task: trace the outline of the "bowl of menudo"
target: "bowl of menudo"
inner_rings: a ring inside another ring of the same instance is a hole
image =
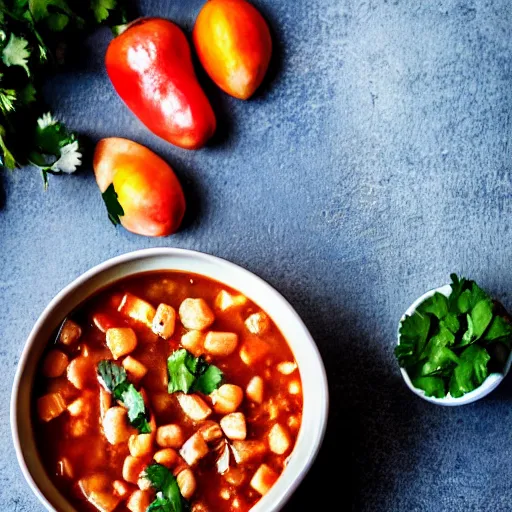
[[[276,290],[252,273],[224,260],[198,252],[163,248],[133,252],[108,261],[88,271],[62,290],[42,313],[29,336],[19,364],[12,395],[11,426],[18,459],[26,480],[47,510],[62,512],[178,512],[277,511],[285,504],[312,464],[323,439],[328,411],[328,392],[324,366],[313,339],[293,308]]]

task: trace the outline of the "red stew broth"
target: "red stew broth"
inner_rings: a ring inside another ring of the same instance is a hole
[[[182,426],[185,440],[197,431],[201,422],[194,422],[184,414],[175,396],[167,393],[167,358],[175,350],[181,348],[180,339],[187,331],[179,320],[178,308],[185,298],[203,298],[215,313],[215,322],[207,330],[233,332],[238,335],[237,349],[230,355],[223,357],[206,355],[207,361],[222,369],[225,383],[239,385],[244,391],[244,399],[237,410],[245,415],[247,427],[247,440],[262,440],[266,447],[265,454],[255,462],[237,465],[231,456],[230,467],[236,468],[243,477],[243,484],[235,486],[217,472],[214,456],[209,454],[192,467],[198,485],[189,502],[195,512],[248,511],[262,496],[250,486],[251,478],[262,462],[278,473],[282,472],[295,444],[302,417],[302,396],[298,369],[287,375],[278,370],[278,362],[295,362],[292,353],[281,333],[271,320],[266,333],[259,335],[270,347],[268,354],[261,360],[249,366],[240,359],[239,350],[245,343],[250,343],[258,336],[249,332],[244,322],[248,316],[262,310],[248,299],[245,304],[222,311],[215,307],[216,296],[223,290],[237,297],[239,293],[209,278],[189,273],[165,271],[145,273],[121,280],[99,292],[79,306],[69,316],[82,330],[80,339],[68,346],[51,339],[49,349],[57,349],[67,354],[70,360],[85,353],[95,364],[102,359],[114,359],[105,342],[105,334],[93,323],[93,315],[104,314],[112,327],[131,327],[137,334],[137,345],[131,356],[148,368],[148,372],[136,387],[145,389],[148,396],[146,406],[154,416],[157,427],[171,423]],[[99,406],[100,383],[93,377],[84,389],[76,389],[68,380],[65,372],[55,379],[37,375],[33,394],[35,400],[47,393],[58,392],[67,406],[79,397],[84,397],[88,405],[88,413],[73,417],[67,410],[46,423],[34,412],[36,442],[48,474],[56,486],[79,511],[97,511],[97,507],[87,501],[78,484],[79,480],[99,473],[107,476],[110,490],[113,480],[123,480],[122,469],[125,458],[130,455],[127,442],[110,445],[103,432]],[[118,312],[117,308],[126,291],[148,302],[155,308],[162,302],[176,309],[176,325],[174,333],[168,341],[160,338],[145,325]],[[268,447],[268,432],[278,422],[289,433],[290,447],[283,455],[274,454]],[[249,400],[245,393],[247,385],[253,376],[261,376],[264,381],[264,398],[261,404]],[[128,511],[125,497],[114,510],[121,512]],[[208,419],[219,422],[223,415],[214,411]],[[131,490],[137,490],[137,485],[129,484]],[[160,450],[155,441],[153,452]],[[211,406],[211,400],[203,395],[206,402]],[[295,387],[290,394],[289,386]]]

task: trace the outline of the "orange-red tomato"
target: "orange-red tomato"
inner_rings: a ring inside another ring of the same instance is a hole
[[[136,116],[154,133],[173,144],[188,149],[196,149],[204,145],[214,132],[216,127],[216,119],[211,106],[195,75],[189,43],[181,29],[175,24],[167,20],[157,18],[139,19],[130,25],[125,31],[112,40],[107,50],[105,59],[107,72],[114,87],[119,95]]]
[[[162,159],[146,147],[130,140],[119,138],[107,138],[99,141],[95,150],[93,165],[97,184],[103,194],[112,183],[117,194],[118,201],[124,211],[124,215],[120,216],[120,222],[128,230],[141,235],[150,236],[164,236],[174,233],[179,228],[185,212],[185,198],[180,184],[172,168]]]
[[[270,33],[267,23],[257,9],[252,5],[244,0],[208,0],[198,15],[193,32],[193,39],[197,54],[204,68],[215,83],[228,94],[241,99],[247,99],[252,95],[261,83],[266,73],[272,52],[272,42]]]

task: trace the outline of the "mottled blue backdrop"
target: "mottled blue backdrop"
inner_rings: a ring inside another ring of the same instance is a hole
[[[392,353],[399,316],[416,297],[428,289],[446,283],[452,270],[470,276],[512,308],[512,239],[510,235],[512,143],[512,7],[509,0],[257,0],[273,29],[276,54],[268,80],[255,98],[245,103],[228,97],[202,79],[218,112],[219,136],[209,148],[191,152],[174,147],[153,136],[127,110],[110,85],[102,60],[110,36],[107,29],[90,37],[70,69],[52,78],[44,92],[60,118],[95,141],[104,136],[123,136],[144,143],[167,159],[175,168],[187,191],[189,214],[184,230],[165,240],[140,237],[110,226],[89,165],[76,176],[51,178],[49,192],[43,192],[40,177],[31,169],[0,173],[0,361],[3,377],[0,386],[0,436],[4,443],[0,460],[0,510],[22,512],[43,510],[18,471],[8,424],[11,384],[24,341],[41,310],[60,289],[84,271],[110,257],[138,248],[168,246],[196,249],[230,259],[265,278],[289,299],[308,325],[326,362],[332,400],[328,432],[318,460],[286,511],[309,510],[306,501],[323,510],[386,511],[512,511],[512,382],[510,378],[486,399],[464,407],[444,408],[426,403],[406,389]],[[142,14],[170,17],[189,31],[203,1],[147,0],[140,5]]]

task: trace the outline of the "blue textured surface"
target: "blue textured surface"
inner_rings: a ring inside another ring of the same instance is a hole
[[[22,478],[13,452],[8,422],[10,388],[23,343],[39,313],[63,286],[92,266],[118,254],[145,247],[170,246],[197,249],[232,260],[265,278],[291,301],[313,333],[327,366],[332,402],[328,433],[318,461],[286,510],[303,510],[307,499],[328,510],[403,511],[512,511],[512,423],[510,418],[511,378],[484,400],[464,407],[444,408],[426,403],[406,389],[392,353],[398,319],[407,306],[424,291],[447,282],[452,270],[472,277],[511,308],[511,203],[512,11],[509,0],[294,0],[258,0],[272,26],[277,50],[271,78],[257,97],[249,102],[236,101],[210,87],[223,134],[212,147],[194,152],[177,149],[151,135],[126,109],[108,82],[102,59],[109,37],[106,30],[86,40],[83,60],[48,83],[47,100],[69,125],[97,139],[115,134],[141,141],[172,163],[187,189],[191,214],[184,230],[168,239],[147,239],[110,226],[90,168],[73,177],[52,177],[49,192],[43,193],[40,177],[31,170],[0,174],[5,200],[0,213],[0,361],[3,377],[0,387],[0,436],[4,443],[0,463],[0,510],[22,512],[43,510]],[[141,13],[170,17],[189,30],[203,0],[177,2],[143,1]]]

